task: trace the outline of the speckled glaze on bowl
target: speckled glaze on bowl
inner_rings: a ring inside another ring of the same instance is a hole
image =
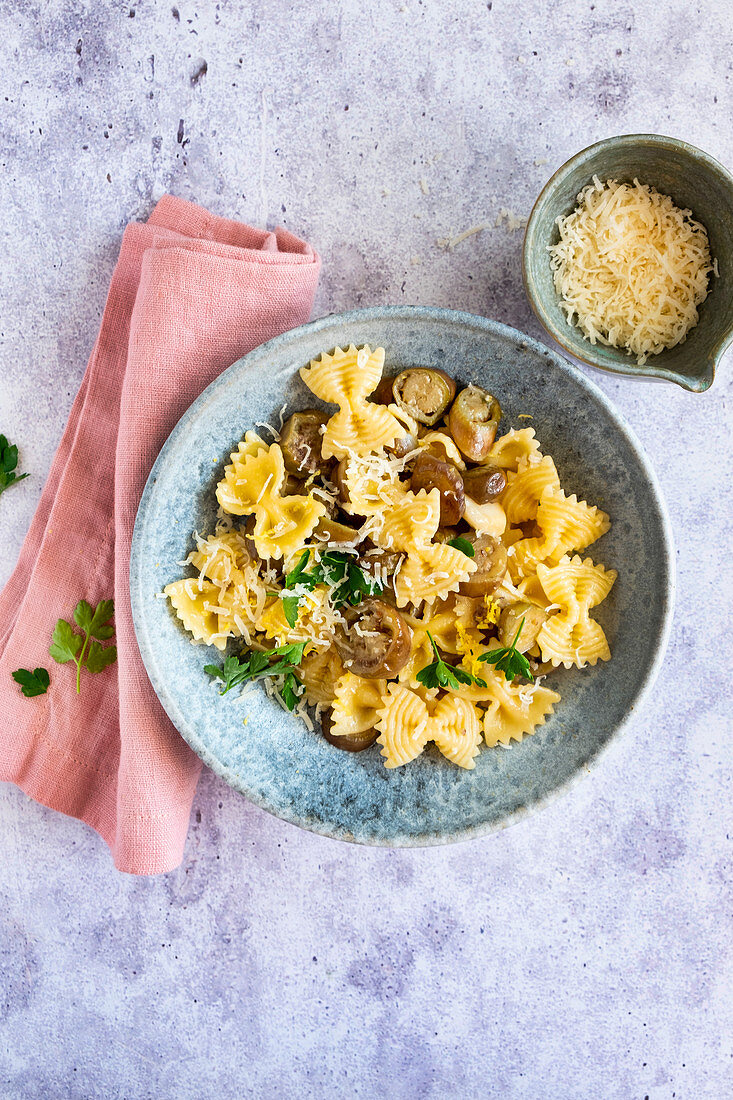
[[[523,252],[523,275],[526,294],[538,319],[551,337],[576,359],[599,369],[635,376],[648,376],[672,381],[693,392],[704,392],[712,384],[717,364],[733,338],[733,175],[705,152],[677,139],[658,135],[638,134],[609,138],[579,152],[553,175],[538,197],[526,227]],[[623,350],[591,344],[576,326],[568,324],[556,291],[547,248],[559,240],[556,218],[568,215],[577,206],[577,195],[596,175],[603,181],[613,179],[629,182],[636,178],[671,196],[678,207],[689,208],[708,231],[712,256],[718,260],[719,277],[711,279],[711,291],[700,309],[700,320],[682,344],[651,357],[642,367]]]
[[[469,314],[429,308],[381,307],[328,317],[275,338],[232,366],[187,411],[166,443],[150,475],[137,515],[131,559],[131,596],[137,638],[150,679],[172,722],[207,765],[255,803],[289,822],[337,838],[369,844],[399,846],[435,844],[472,837],[501,826],[529,810],[583,771],[630,715],[651,682],[664,652],[672,607],[673,576],[669,525],[653,472],[634,437],[602,393],[558,355],[509,327]],[[463,382],[480,382],[500,397],[506,418],[501,430],[528,425],[518,414],[530,414],[543,448],[555,457],[564,487],[605,508],[613,518],[613,529],[591,549],[593,558],[619,570],[619,580],[597,614],[610,639],[614,660],[583,672],[565,671],[550,678],[564,698],[539,732],[508,749],[482,749],[473,772],[448,764],[433,747],[406,768],[386,771],[377,745],[355,756],[335,748],[269,700],[259,685],[242,703],[218,695],[202,666],[221,655],[208,647],[192,646],[160,593],[164,585],[183,574],[179,564],[191,547],[191,531],[210,532],[215,521],[215,489],[230,451],[256,421],[272,421],[285,401],[291,411],[315,403],[296,372],[314,356],[350,342],[385,346],[387,366],[393,370],[416,364],[443,368]]]

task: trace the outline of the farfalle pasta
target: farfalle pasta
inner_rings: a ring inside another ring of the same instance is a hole
[[[217,487],[217,499],[221,507],[228,513],[239,516],[254,515],[255,521],[252,536],[257,552],[262,559],[280,559],[293,553],[313,532],[319,520],[325,513],[325,506],[311,494],[307,496],[295,494],[283,495],[282,491],[286,477],[283,454],[277,443],[266,446],[256,437],[239,445],[239,449],[231,455],[231,465],[226,467],[224,477]]]
[[[507,473],[507,487],[502,499],[502,504],[509,524],[520,524],[537,518],[539,503],[546,488],[560,488],[560,480],[552,457],[548,455],[532,461],[526,458],[520,460],[516,471]]]
[[[394,415],[385,407],[368,402],[367,398],[375,389],[381,378],[385,356],[384,349],[357,348],[352,344],[345,351],[337,348],[331,356],[325,353],[300,372],[303,380],[311,391],[325,402],[339,405],[339,411],[330,418],[322,443],[322,454],[325,459],[335,457],[340,459],[352,454],[363,455],[390,445],[403,434],[403,427]]]
[[[595,665],[597,660],[610,660],[610,649],[602,626],[590,618],[590,611],[607,597],[616,579],[616,570],[607,570],[601,565],[594,565],[590,557],[583,561],[578,555],[571,558],[563,557],[558,565],[550,567],[538,565],[538,579],[547,595],[560,610],[542,626],[537,638],[543,659],[557,665],[584,667],[588,664]]]
[[[514,471],[518,470],[521,462],[525,462],[535,456],[540,456],[540,446],[534,428],[529,427],[518,430],[512,429],[496,439],[488,455],[488,460],[497,467]]]
[[[376,742],[386,769],[399,769],[420,758],[473,770],[482,750],[509,747],[543,726],[560,701],[560,693],[543,683],[544,675],[564,667],[584,668],[611,658],[609,640],[593,612],[611,592],[617,573],[580,554],[609,531],[610,518],[594,505],[567,493],[552,455],[543,453],[536,426],[497,431],[498,401],[476,384],[459,391],[445,373],[424,367],[403,370],[394,378],[384,375],[385,349],[350,346],[326,351],[299,372],[305,385],[325,406],[294,413],[266,438],[249,428],[233,453],[215,490],[220,509],[215,531],[199,536],[185,563],[194,573],[165,587],[172,611],[193,641],[228,654],[217,683],[234,669],[238,685],[263,678],[271,695],[335,747],[358,753]]]

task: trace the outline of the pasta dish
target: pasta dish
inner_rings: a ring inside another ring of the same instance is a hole
[[[195,547],[185,561],[193,574],[170,584],[163,591],[192,641],[227,655],[222,663],[205,666],[220,692],[247,693],[254,681],[336,747],[356,752],[377,742],[387,769],[407,765],[432,744],[452,763],[471,770],[479,751],[519,741],[544,723],[561,697],[542,682],[548,672],[560,667],[581,669],[610,659],[608,640],[591,612],[609,594],[617,573],[581,554],[610,528],[608,515],[564,490],[552,456],[543,452],[533,426],[497,432],[502,413],[496,397],[474,384],[461,388],[443,371],[418,366],[384,376],[385,349],[353,346],[323,354],[300,371],[304,384],[323,405],[280,415],[280,426],[247,430],[216,488],[219,521],[211,534],[194,533]]]

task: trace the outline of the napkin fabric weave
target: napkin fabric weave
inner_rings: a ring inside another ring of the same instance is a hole
[[[35,800],[92,825],[110,846],[118,869],[145,875],[169,870],[180,864],[200,763],[168,720],[146,676],[134,635],[129,596],[129,554],[136,511],[149,470],[172,428],[189,405],[226,367],[259,344],[309,319],[321,262],[310,246],[286,231],[267,232],[214,216],[193,204],[166,195],[145,224],[133,223],[126,229],[97,340],[16,567],[0,597],[0,780],[14,782]],[[74,606],[83,597],[91,603],[114,596],[118,662],[97,676],[82,671],[81,694],[76,694],[74,665],[57,665],[47,653],[57,618],[71,619]],[[10,676],[13,669],[47,666],[52,683],[46,695],[26,699]]]

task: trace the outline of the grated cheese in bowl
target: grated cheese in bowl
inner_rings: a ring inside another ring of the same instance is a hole
[[[599,343],[627,350],[642,366],[650,356],[682,343],[699,318],[698,308],[708,295],[710,273],[716,273],[705,227],[693,219],[691,211],[676,207],[671,198],[634,179],[633,184],[609,180],[604,183],[597,176],[578,194],[578,205],[570,215],[556,219],[561,239],[549,248],[555,286],[569,325],[575,323],[592,344]]]

